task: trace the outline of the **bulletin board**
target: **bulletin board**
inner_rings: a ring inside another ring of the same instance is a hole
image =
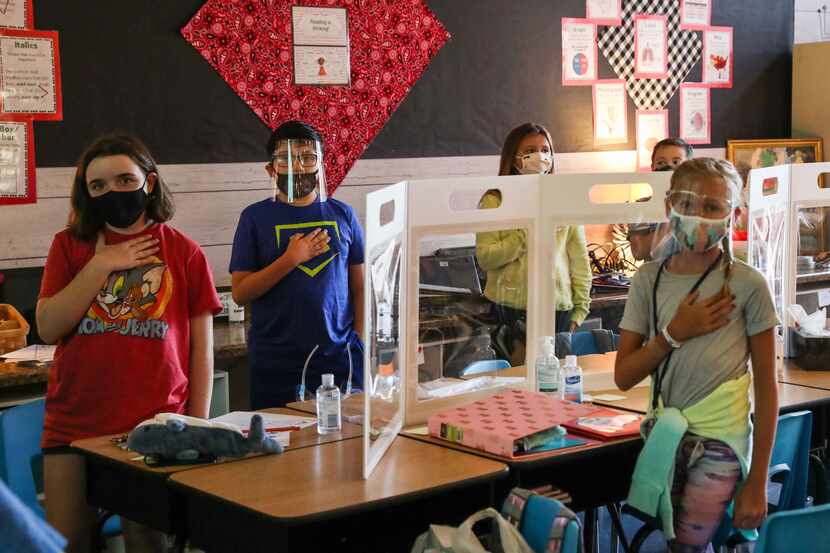
[[[180,29],[202,5],[204,0],[121,2],[86,0],[82,11],[71,2],[35,1],[34,18],[39,28],[60,32],[64,120],[59,123],[38,123],[35,135],[38,167],[74,165],[86,144],[99,134],[116,129],[137,133],[163,163],[210,163],[263,161],[269,130],[180,34]],[[558,151],[569,152],[603,149],[635,149],[633,133],[629,132],[629,144],[596,147],[593,142],[591,92],[581,87],[562,87],[559,61],[561,53],[561,18],[585,16],[585,0],[522,0],[521,4],[499,0],[425,0],[453,37],[442,49],[362,157],[383,158],[498,154],[505,134],[519,123],[532,120],[550,127]],[[789,136],[793,4],[779,1],[739,2],[715,0],[711,21],[734,28],[735,86],[712,95],[712,145],[724,145],[727,138],[760,138]],[[670,134],[678,133],[678,94],[669,103]],[[615,78],[607,62],[600,56],[599,79]],[[634,129],[634,106],[628,101],[629,129]],[[700,81],[700,64],[693,68],[688,81]]]

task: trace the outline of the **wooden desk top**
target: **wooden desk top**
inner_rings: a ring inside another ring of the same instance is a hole
[[[48,378],[48,372],[49,368],[48,364],[19,364],[15,362],[0,362],[0,388],[8,388],[32,384],[45,383]]]
[[[364,412],[364,397],[362,393],[356,393],[341,402],[342,415],[345,417],[358,416],[362,416]],[[316,401],[312,399],[302,402],[293,402],[286,405],[287,408],[316,416]]]
[[[90,455],[116,463],[122,463],[132,469],[165,475],[215,465],[196,464],[159,467],[152,467],[143,462],[138,453],[122,449],[112,443],[111,439],[120,435],[111,435],[85,439],[73,442],[72,447],[79,450],[86,455]],[[323,435],[319,435],[315,426],[308,427],[290,434],[290,441],[287,451],[295,450],[337,441],[346,440],[362,436],[362,426],[348,423],[344,421],[340,432]],[[283,408],[265,409],[263,412],[299,415],[294,411]],[[241,459],[229,459],[217,464],[223,464]],[[259,453],[244,458],[260,457]]]
[[[779,410],[783,411],[804,408],[821,403],[830,402],[830,390],[826,390],[779,382],[778,386]],[[625,396],[625,400],[611,401],[594,399],[594,404],[641,413],[646,413],[650,399],[650,387],[638,387],[624,392],[617,390],[607,390],[590,393],[593,397],[604,394],[611,394],[621,396]]]
[[[423,443],[404,437],[397,437],[369,479],[362,479],[362,441],[348,440],[287,452],[282,455],[255,458],[242,463],[223,464],[175,474],[170,480],[174,486],[185,491],[191,501],[203,494],[271,518],[284,520],[289,523],[311,518],[318,520],[383,503],[391,504],[404,498],[504,476],[508,470],[506,464]]]
[[[830,371],[810,371],[799,368],[792,360],[785,360],[782,373],[779,373],[779,381],[790,384],[804,386],[826,390],[830,390]]]

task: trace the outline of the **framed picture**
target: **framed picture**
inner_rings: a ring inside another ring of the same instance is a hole
[[[749,170],[758,168],[795,163],[810,163],[823,161],[823,144],[821,138],[800,138],[798,139],[771,139],[749,140],[728,140],[726,158],[733,163],[746,184]]]

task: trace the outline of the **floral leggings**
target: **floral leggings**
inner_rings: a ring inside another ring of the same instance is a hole
[[[732,499],[741,476],[740,462],[732,449],[722,441],[704,438],[687,433],[682,440],[676,454],[674,479],[672,489],[672,498],[676,539],[669,543],[669,548],[672,553],[694,553],[705,552]]]

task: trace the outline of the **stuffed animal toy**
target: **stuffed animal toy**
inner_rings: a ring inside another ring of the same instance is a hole
[[[161,413],[151,419],[141,422],[129,435],[127,442],[128,448],[144,455],[147,463],[153,465],[188,463],[213,462],[221,457],[241,457],[249,453],[283,453],[283,447],[278,441],[266,435],[264,431],[262,418],[259,414],[252,417],[248,437],[236,426],[172,413]]]

